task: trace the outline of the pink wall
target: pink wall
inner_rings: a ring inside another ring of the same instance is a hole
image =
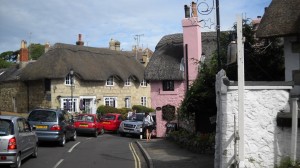
[[[199,62],[202,54],[202,48],[201,31],[199,22],[197,17],[193,17],[189,18],[185,18],[182,20],[183,32],[183,38],[184,48],[187,43],[188,45],[188,62],[189,84],[197,78]],[[184,54],[186,53],[186,49],[185,47],[184,50]]]
[[[175,90],[173,91],[162,91],[162,81],[151,81],[151,96],[152,108],[156,109],[157,107],[161,107],[166,105],[169,104],[175,106],[177,110],[180,105],[184,97],[185,89],[185,85],[184,81],[175,81],[174,86]],[[157,137],[164,137],[165,135],[166,129],[165,125],[166,123],[167,122],[162,119],[162,111],[160,110],[156,110],[157,130]]]

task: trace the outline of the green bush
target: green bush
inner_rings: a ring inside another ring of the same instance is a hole
[[[127,118],[127,115],[129,111],[132,111],[132,109],[128,108],[121,108],[117,110],[119,111],[119,112],[123,117],[124,119]]]
[[[102,105],[98,107],[97,110],[97,114],[101,116],[106,114],[109,113],[120,113],[118,109],[110,106],[106,106]]]
[[[165,121],[169,122],[175,119],[175,106],[169,105],[165,105],[167,106],[163,106],[162,109],[162,116],[163,120],[167,120]]]
[[[212,154],[214,153],[215,137],[215,133],[202,134],[200,133],[197,134],[186,131],[188,130],[182,129],[177,130],[179,131],[174,131],[169,134],[167,138],[169,138],[167,139],[176,143],[180,146],[187,149],[197,153],[203,153]]]
[[[294,166],[292,163],[292,161],[290,157],[284,157],[286,158],[282,158],[280,162],[280,164],[278,167],[277,165],[274,167],[279,168],[300,168],[300,163],[297,161],[296,161]]]
[[[151,108],[146,107],[141,105],[133,105],[132,108],[134,110],[136,110],[136,113],[140,113],[145,112],[143,113],[148,112],[149,113],[150,112],[154,112],[155,110]]]

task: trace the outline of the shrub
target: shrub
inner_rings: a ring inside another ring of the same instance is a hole
[[[174,131],[169,134],[167,138],[172,141],[176,143],[180,146],[187,149],[197,153],[205,153],[212,154],[214,153],[215,137],[215,133],[204,134],[198,133],[197,134],[189,132],[186,130],[181,128],[177,131]]]
[[[133,105],[132,108],[134,110],[136,110],[136,113],[149,112],[147,113],[151,112],[154,112],[155,110],[151,108],[146,107],[141,105]]]
[[[175,119],[175,106],[169,105],[165,105],[167,106],[163,106],[162,109],[162,118],[167,121],[169,122]]]
[[[116,108],[110,106],[106,106],[102,105],[98,107],[97,110],[97,114],[101,116],[106,114],[109,113],[119,113],[119,110]]]
[[[300,163],[297,161],[296,161],[294,166],[292,163],[292,161],[290,157],[284,157],[286,158],[282,158],[280,162],[280,164],[278,167],[277,165],[274,167],[279,168],[300,168]]]

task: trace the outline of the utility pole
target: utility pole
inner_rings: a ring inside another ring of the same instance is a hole
[[[135,39],[137,43],[135,48],[136,52],[136,61],[137,59],[137,55],[139,47],[140,39],[140,37],[144,35],[145,34],[138,34],[136,35],[135,35],[134,39]]]
[[[218,66],[218,71],[220,71],[222,66],[221,64],[220,51],[220,23],[219,8],[219,0],[216,0],[216,19],[217,23],[216,27],[217,31],[217,50]]]

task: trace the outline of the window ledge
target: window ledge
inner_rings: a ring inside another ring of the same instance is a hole
[[[175,91],[167,91],[159,90],[159,94],[164,95],[177,95],[177,92]]]

